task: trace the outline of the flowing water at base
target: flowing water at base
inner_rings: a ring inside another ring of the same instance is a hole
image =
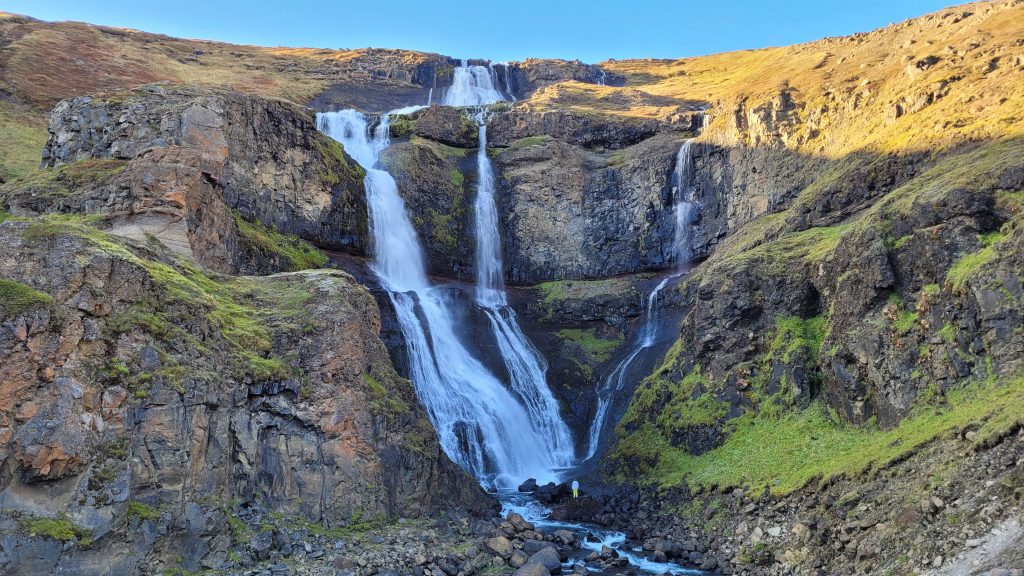
[[[588,567],[588,572],[613,574],[631,569],[651,574],[664,574],[704,576],[708,574],[699,570],[689,569],[670,562],[661,563],[648,560],[642,550],[629,549],[626,545],[626,539],[624,533],[587,524],[552,520],[548,519],[551,510],[537,502],[531,495],[512,491],[501,491],[497,495],[502,504],[502,516],[506,516],[511,512],[518,513],[538,528],[550,531],[563,529],[574,533],[580,538],[581,546],[563,567],[569,570],[592,552],[600,553],[603,546],[607,546],[629,560],[630,566],[625,568],[604,570]],[[589,541],[588,536],[594,541]]]

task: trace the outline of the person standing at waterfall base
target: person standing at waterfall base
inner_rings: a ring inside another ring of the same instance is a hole
[[[572,490],[574,498],[578,498],[579,484],[578,480],[574,480],[571,485]]]

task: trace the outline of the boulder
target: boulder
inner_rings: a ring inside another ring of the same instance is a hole
[[[560,556],[556,549],[552,548],[544,548],[529,557],[526,565],[537,564],[544,566],[549,572],[557,573],[561,567],[561,561]]]
[[[529,563],[528,563],[517,569],[513,574],[513,576],[550,576],[551,572],[543,565],[538,563]]]
[[[512,554],[509,560],[509,564],[514,568],[518,568],[524,565],[528,561],[529,557],[526,553],[521,550],[515,550]]]
[[[538,486],[536,479],[531,478],[519,485],[518,490],[520,492],[533,492],[537,490]]]
[[[493,553],[501,558],[506,559],[512,555],[513,547],[512,542],[507,538],[503,536],[495,536],[484,541],[484,546]]]
[[[515,530],[519,532],[529,531],[534,529],[534,525],[523,518],[523,516],[514,512],[510,512],[506,517],[507,522],[512,525]]]

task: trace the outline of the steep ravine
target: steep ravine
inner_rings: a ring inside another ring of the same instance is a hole
[[[1019,1],[1000,0],[954,8],[871,32],[788,47],[670,61],[493,63],[397,50],[268,52],[67,23],[51,24],[0,15],[0,124],[30,136],[49,107],[48,132],[0,163],[0,534],[0,571],[5,573],[464,574],[630,573],[628,554],[650,571],[697,569],[713,574],[1015,574],[1021,571],[1024,441],[1024,182]],[[61,86],[25,73],[27,63],[76,43],[96,78],[77,65]],[[138,83],[168,79],[146,44],[181,57],[199,86]],[[318,132],[314,113],[346,108],[349,121],[330,139]],[[622,366],[593,455],[587,443],[607,385]],[[573,437],[577,468],[549,434],[559,420]],[[687,222],[687,259],[679,256],[679,198],[696,208]],[[583,482],[583,498],[572,498],[566,484],[531,486],[526,477],[555,478]],[[136,57],[130,70],[101,57],[111,41]],[[480,486],[502,486],[506,518]],[[522,402],[522,383],[553,395]],[[381,175],[390,180],[382,216]],[[492,207],[493,225],[477,220]]]

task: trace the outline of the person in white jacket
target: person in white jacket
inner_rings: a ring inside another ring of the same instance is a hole
[[[574,480],[571,485],[572,490],[574,498],[578,498],[579,484],[578,480]]]

